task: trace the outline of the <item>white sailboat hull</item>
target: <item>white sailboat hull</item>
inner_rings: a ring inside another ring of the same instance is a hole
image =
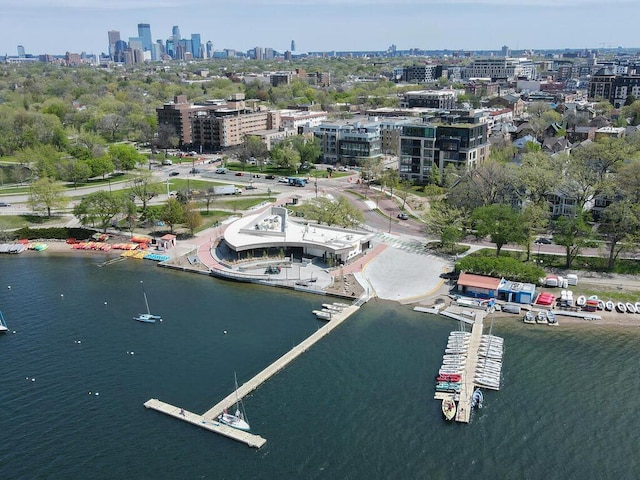
[[[236,415],[225,413],[221,414],[218,418],[220,422],[228,426],[240,430],[247,431],[251,430],[249,425],[236,411]]]

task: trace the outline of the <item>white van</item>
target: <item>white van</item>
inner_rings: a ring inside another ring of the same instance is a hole
[[[215,169],[215,173],[220,174],[226,174],[228,170],[227,169],[227,168],[222,167]]]
[[[162,165],[168,166],[172,165],[172,160],[168,159],[164,159],[166,160],[163,160]]]

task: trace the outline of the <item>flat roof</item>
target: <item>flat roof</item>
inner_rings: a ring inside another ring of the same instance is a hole
[[[341,252],[348,251],[373,238],[373,234],[357,230],[295,221],[289,218],[286,208],[280,207],[272,207],[260,213],[241,218],[229,225],[224,233],[225,240],[230,247],[237,251],[243,251],[257,248],[300,247],[308,246],[335,252]]]

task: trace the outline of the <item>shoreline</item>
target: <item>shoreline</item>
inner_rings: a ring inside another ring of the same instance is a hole
[[[636,327],[640,327],[640,314],[620,313],[616,311],[596,311],[595,314],[603,317],[599,320],[586,320],[575,317],[566,317],[558,314],[558,327],[562,328],[564,326],[575,327],[584,325],[586,329],[590,326],[599,327],[622,327],[627,328]],[[49,245],[47,249],[43,251],[27,250],[19,255],[42,256],[52,255],[61,256],[82,256],[89,255],[93,257],[99,256],[107,260],[119,257],[123,251],[117,250],[102,251],[96,250],[83,250],[73,249],[72,246],[61,240],[59,241],[43,241]],[[489,317],[499,322],[512,321],[519,322],[528,327],[531,325],[522,323],[521,315],[517,315],[499,312],[495,312]],[[400,301],[379,299],[379,300],[388,301],[401,305],[425,305],[427,303],[423,297],[420,302],[410,303]],[[444,292],[441,291],[432,293],[431,298],[443,296]],[[195,270],[192,272],[188,269],[182,269],[188,273],[202,273]],[[540,325],[544,327],[549,327],[546,325]],[[535,328],[535,324],[530,326]]]

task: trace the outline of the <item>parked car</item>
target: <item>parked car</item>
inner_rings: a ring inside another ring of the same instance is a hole
[[[10,207],[11,205],[10,203],[2,202],[0,202],[0,207]]]
[[[173,177],[179,175],[179,172],[175,171],[171,171],[173,172],[170,172],[169,176]]]
[[[267,175],[266,174],[265,179],[274,179],[277,178],[273,175]]]
[[[200,170],[195,168],[192,168],[190,171],[191,174],[199,174],[200,172]]]
[[[401,212],[397,215],[397,219],[398,218],[402,220],[408,220],[409,218],[407,214],[403,212]]]
[[[235,176],[243,176],[243,173],[241,172],[237,172],[236,171]]]
[[[552,244],[552,240],[548,238],[541,237],[541,238],[536,239],[534,243],[537,244]]]
[[[278,177],[278,182],[281,183],[286,183],[288,184],[289,182],[287,178],[283,177]]]

